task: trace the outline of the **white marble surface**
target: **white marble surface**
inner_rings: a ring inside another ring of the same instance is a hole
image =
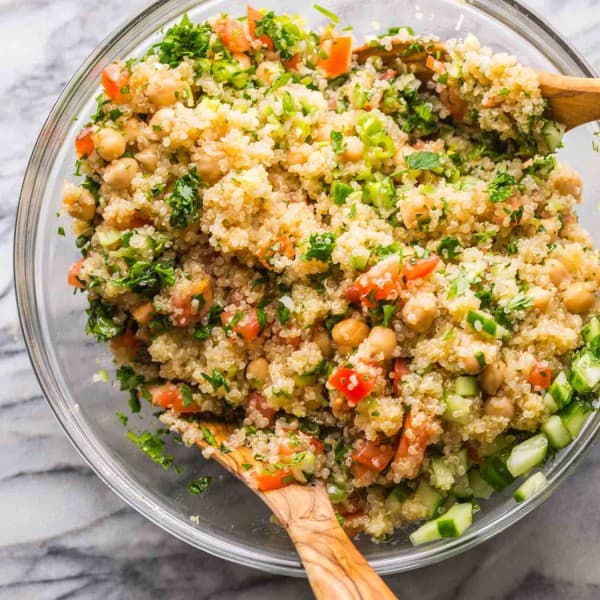
[[[216,559],[175,540],[130,509],[95,477],[66,439],[40,393],[19,333],[12,283],[11,245],[15,210],[23,171],[38,131],[55,98],[77,65],[125,14],[148,4],[145,0],[0,0],[0,259],[0,501],[0,600],[62,598],[93,599],[144,599],[149,598],[241,600],[312,597],[305,581],[272,576]],[[500,536],[459,557],[425,569],[388,578],[390,586],[404,599],[473,599],[588,600],[600,598],[600,509],[600,450],[597,446],[571,480],[537,511]],[[526,2],[572,41],[595,67],[600,69],[600,0],[530,0]]]

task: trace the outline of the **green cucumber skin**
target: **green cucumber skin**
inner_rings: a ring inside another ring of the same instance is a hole
[[[493,455],[485,459],[480,468],[480,474],[483,480],[497,492],[501,492],[513,482],[514,478],[507,469],[506,462],[509,452],[505,451],[497,455]]]
[[[530,498],[546,487],[548,486],[548,482],[545,476],[542,472],[537,472],[526,480],[513,494],[514,499],[519,503],[520,503]]]
[[[542,433],[531,437],[513,447],[506,464],[508,470],[512,476],[517,477],[525,473],[545,460],[547,453],[548,445],[548,438]]]

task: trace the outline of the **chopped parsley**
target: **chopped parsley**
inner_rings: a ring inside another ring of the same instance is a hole
[[[513,195],[517,183],[515,178],[511,175],[505,172],[497,172],[494,178],[488,186],[487,190],[491,203],[498,203],[508,200]]]
[[[65,231],[63,227],[61,226],[59,226],[57,230],[57,234],[64,237],[65,235]]]
[[[188,484],[188,491],[190,494],[197,495],[204,493],[208,488],[213,478],[209,476],[203,476],[192,481]]]
[[[231,388],[229,383],[218,369],[214,369],[211,375],[206,373],[202,373],[202,377],[211,384],[214,392],[218,392],[219,388],[224,388],[226,392],[229,392]]]
[[[440,154],[428,151],[418,151],[407,156],[406,160],[408,168],[412,170],[431,170],[441,166]]]
[[[278,301],[276,308],[276,317],[280,323],[280,324],[285,325],[289,321],[291,313],[290,309],[281,301]]]
[[[201,426],[201,430],[203,437],[203,438],[206,442],[212,446],[217,446],[217,441],[212,432],[205,426]]]
[[[341,154],[346,151],[347,145],[344,139],[344,135],[339,131],[331,131],[330,138],[332,147],[335,154]]]
[[[292,20],[289,16],[284,15],[276,16],[273,11],[268,11],[256,23],[255,33],[257,37],[264,35],[268,36],[272,40],[274,49],[279,52],[282,59],[286,60],[291,58],[296,54],[299,41],[303,38],[302,31]]]
[[[188,407],[192,405],[193,401],[192,392],[189,386],[185,384],[181,384],[179,388],[181,394],[183,405],[184,407]]]
[[[313,8],[328,18],[329,18],[332,23],[339,23],[339,16],[332,12],[317,4],[313,4]]]
[[[153,295],[163,287],[171,287],[175,282],[175,273],[174,268],[171,264],[164,262],[135,261],[130,265],[129,270],[126,276],[121,278],[110,281],[116,285],[129,288],[131,291],[142,294]]]
[[[199,24],[193,24],[186,13],[180,22],[168,29],[162,41],[154,47],[160,62],[168,65],[173,68],[177,66],[185,59],[199,59],[206,56],[209,46],[211,36],[213,32],[211,27],[207,23]]]
[[[451,259],[456,257],[460,255],[462,251],[462,247],[459,240],[455,237],[445,237],[438,245],[436,251],[438,255],[445,259]]]
[[[336,236],[332,233],[327,232],[320,234],[312,234],[309,239],[309,247],[305,253],[301,258],[306,261],[311,260],[318,260],[325,263],[330,262],[336,241]]]
[[[145,431],[138,435],[132,431],[128,431],[127,436],[137,447],[154,461],[162,466],[166,471],[172,466],[174,461],[173,456],[164,454],[164,450],[165,442],[159,436],[148,431]]]
[[[200,207],[200,200],[198,193],[201,183],[201,179],[196,170],[194,165],[188,173],[178,178],[175,182],[172,193],[166,199],[167,204],[171,207],[171,214],[169,220],[169,224],[176,229],[183,229],[189,226],[195,218]]]
[[[115,337],[124,331],[124,322],[116,316],[117,309],[114,305],[104,302],[99,298],[89,300],[89,307],[86,311],[88,318],[86,324],[86,333],[94,335],[98,342],[105,342]]]

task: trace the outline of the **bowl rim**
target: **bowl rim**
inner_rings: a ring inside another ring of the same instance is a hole
[[[138,493],[124,474],[108,457],[100,453],[73,417],[63,410],[58,399],[62,396],[55,381],[39,335],[40,313],[37,308],[35,269],[36,257],[34,242],[38,219],[33,215],[36,227],[30,224],[34,192],[40,184],[38,167],[42,158],[47,152],[55,130],[80,84],[96,70],[110,48],[151,17],[167,16],[162,22],[168,22],[195,6],[208,4],[211,0],[158,0],[119,25],[96,47],[77,69],[56,100],[39,133],[25,171],[17,209],[13,242],[13,272],[19,321],[25,344],[36,378],[52,411],[71,443],[90,467],[108,487],[130,506],[153,523],[177,538],[212,555],[243,565],[279,574],[303,577],[305,573],[299,560],[268,557],[220,538],[186,523]],[[400,561],[393,557],[376,558],[370,562],[379,574],[392,574],[430,565],[470,549],[506,529],[540,505],[565,481],[589,451],[600,428],[600,414],[596,413],[595,417],[588,420],[575,445],[576,449],[557,465],[548,487],[529,502],[515,505],[492,522],[459,538],[424,548],[417,556],[405,557]],[[506,24],[511,23],[511,13],[517,12],[532,30],[527,40],[539,49],[540,39],[547,44],[551,41],[557,47],[556,51],[568,56],[585,76],[596,77],[593,69],[577,51],[542,18],[516,0],[467,0],[467,4]]]

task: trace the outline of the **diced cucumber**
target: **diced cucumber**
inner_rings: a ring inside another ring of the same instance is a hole
[[[442,499],[442,495],[425,481],[421,478],[413,499],[427,508],[427,513],[426,518],[432,518],[436,516]]]
[[[100,243],[103,248],[110,248],[116,245],[120,242],[121,238],[121,231],[115,228],[111,227],[104,227],[104,228],[96,230],[96,235]]]
[[[559,409],[569,404],[573,397],[573,388],[569,382],[565,373],[564,372],[560,372],[550,386],[548,392],[556,404]]]
[[[412,493],[409,487],[404,484],[401,484],[393,488],[386,498],[385,503],[387,510],[393,513],[398,512],[400,508],[403,503]]]
[[[343,205],[348,197],[353,191],[352,187],[348,184],[344,183],[340,181],[334,181],[331,186],[330,195],[332,200],[334,204],[339,205]]]
[[[459,395],[465,397],[476,396],[479,392],[479,386],[478,381],[475,377],[469,376],[459,376],[455,381],[455,392]]]
[[[469,486],[471,489],[475,498],[487,499],[494,493],[494,488],[487,483],[482,477],[478,469],[472,469],[469,473]]]
[[[582,336],[587,346],[593,354],[597,356],[600,355],[600,317],[594,316],[584,327],[582,330]]]
[[[511,447],[516,441],[516,437],[511,434],[499,434],[492,442],[487,444],[481,448],[481,454],[485,457],[501,453],[503,451]]]
[[[572,440],[570,433],[564,425],[560,416],[556,415],[551,415],[541,427],[541,431],[546,435],[551,446],[555,449],[560,449],[568,445]]]
[[[549,152],[552,153],[562,144],[562,139],[566,129],[565,125],[562,124],[555,121],[548,120],[541,129],[541,134]]]
[[[314,384],[316,380],[316,375],[310,374],[305,373],[305,374],[294,375],[294,381],[297,386],[301,387],[305,387]]]
[[[478,311],[472,311],[472,310],[467,313],[466,320],[473,330],[479,333],[487,335],[497,339],[501,339],[508,335],[509,332],[502,326],[493,319]]]
[[[543,462],[546,457],[548,446],[548,440],[542,432],[514,446],[507,461],[506,466],[512,476],[517,477],[525,473],[534,467]]]
[[[437,519],[438,530],[442,538],[446,538],[459,537],[472,523],[472,518],[473,508],[471,503],[456,503],[444,514]]]
[[[411,534],[409,539],[413,545],[418,545],[434,541],[439,539],[442,537],[438,529],[437,519],[425,523]]]
[[[446,394],[444,399],[446,405],[446,409],[442,417],[444,420],[461,424],[465,424],[469,422],[471,415],[472,399],[456,394]]]
[[[544,405],[548,412],[552,414],[556,413],[559,409],[559,407],[553,397],[548,393],[546,393],[543,399]]]
[[[513,496],[518,503],[520,503],[526,500],[545,488],[549,484],[545,476],[542,472],[537,472],[531,476],[514,492]]]
[[[468,450],[465,446],[454,455],[457,457],[456,467],[454,469],[454,475],[461,475],[466,474],[469,469],[470,462],[468,454]]]
[[[486,458],[480,467],[480,474],[484,481],[488,483],[495,491],[501,491],[513,482],[514,478],[508,470],[506,464],[509,452],[504,450],[502,453],[490,456]]]
[[[340,485],[333,482],[327,483],[327,490],[329,497],[330,501],[335,503],[344,501],[349,495],[349,491]]]
[[[595,357],[589,350],[583,352],[572,361],[571,366],[571,371],[569,379],[572,386],[576,391],[583,394],[591,392],[597,387],[600,382],[600,359]]]
[[[455,479],[452,471],[442,457],[435,457],[430,460],[430,483],[436,488],[445,491],[449,490],[454,485]]]
[[[455,485],[451,488],[450,493],[457,498],[461,500],[467,500],[473,496],[472,489],[470,488],[468,475],[464,474],[455,478]]]
[[[360,271],[364,271],[368,263],[369,257],[367,256],[351,256],[351,264],[354,269]]]
[[[584,425],[590,410],[588,407],[579,402],[574,402],[561,412],[560,417],[564,426],[567,429],[573,440],[577,437]]]

